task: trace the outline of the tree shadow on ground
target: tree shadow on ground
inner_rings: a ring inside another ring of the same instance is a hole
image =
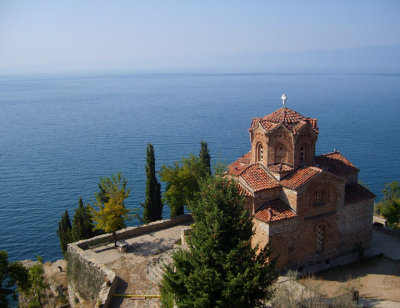
[[[138,243],[131,244],[127,249],[127,253],[133,253],[138,255],[147,256],[156,255],[161,253],[174,247],[174,244],[170,242],[172,241],[168,241],[161,239],[156,239],[158,240],[146,241],[142,241]]]
[[[345,282],[354,279],[366,276],[369,274],[384,275],[400,276],[400,262],[393,261],[383,256],[379,256],[358,261],[351,264],[342,266],[332,269],[318,273],[317,277],[330,281]]]

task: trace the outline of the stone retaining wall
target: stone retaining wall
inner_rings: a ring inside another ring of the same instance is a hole
[[[71,306],[74,307],[82,303],[91,303],[95,304],[95,307],[108,307],[111,301],[111,297],[118,283],[118,279],[113,271],[107,269],[104,265],[99,263],[97,260],[85,255],[85,251],[75,244],[69,244],[66,256],[67,264],[68,290]]]

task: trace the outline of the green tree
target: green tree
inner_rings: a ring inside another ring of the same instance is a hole
[[[68,212],[66,209],[64,213],[61,217],[61,219],[58,225],[58,230],[56,231],[60,241],[60,245],[62,250],[62,254],[63,252],[64,256],[67,250],[67,245],[73,241],[72,234],[72,227]]]
[[[95,229],[103,230],[107,233],[112,231],[114,240],[114,244],[116,247],[116,231],[125,227],[125,221],[131,219],[130,210],[125,207],[124,200],[130,195],[130,189],[126,189],[127,181],[120,173],[115,174],[110,177],[100,177],[100,182],[99,186],[101,189],[99,193],[95,193],[95,200],[93,206],[89,204],[88,207],[95,225]],[[107,203],[103,201],[107,199]]]
[[[165,193],[164,191],[163,198],[164,202],[167,203],[170,208],[171,218],[184,214],[184,206],[195,199],[195,195],[199,190],[199,180],[208,176],[208,171],[206,166],[201,162],[199,158],[191,154],[189,158],[183,157],[180,162],[176,162],[171,166],[163,165],[159,173],[162,181],[167,183]]]
[[[154,221],[162,219],[162,213],[163,205],[161,197],[161,186],[159,182],[156,177],[155,167],[155,163],[154,148],[152,144],[148,144],[146,151],[147,156],[146,159],[147,162],[145,167],[146,173],[146,184],[145,201],[142,205],[144,208],[143,215],[143,219],[144,223],[148,223]]]
[[[72,224],[72,239],[74,242],[79,240],[91,238],[95,235],[93,231],[94,227],[91,215],[88,207],[83,204],[82,198],[80,197],[78,207],[75,211]]]
[[[251,248],[251,238],[253,234],[253,225],[251,217],[244,205],[244,198],[238,194],[236,186],[218,176],[207,180],[202,183],[198,199],[190,205],[194,221],[188,243],[188,250],[180,250],[173,254],[173,263],[167,266],[161,287],[162,303],[163,307],[171,307],[174,301],[178,307],[249,307],[262,306],[263,301],[271,297],[270,285],[276,280],[277,274],[274,269],[275,259],[268,263],[271,252],[268,246],[263,249],[257,254],[258,247]]]
[[[377,204],[377,208],[378,212],[384,216],[387,220],[389,224],[395,224],[400,222],[400,186],[397,181],[386,184],[383,190],[384,198]]]
[[[29,268],[29,276],[30,288],[20,293],[25,296],[29,302],[28,307],[30,308],[43,307],[43,302],[46,298],[46,292],[49,288],[49,285],[45,281],[43,263],[42,257],[37,256],[38,263],[30,267]]]
[[[20,262],[8,263],[8,255],[7,251],[0,251],[0,307],[8,307],[8,296],[12,294],[15,300],[17,296],[17,291],[20,292],[26,291],[30,288],[30,284],[28,271]]]
[[[205,165],[208,171],[208,175],[211,175],[211,157],[208,148],[207,142],[201,140],[201,147],[200,151],[199,156],[200,161]]]

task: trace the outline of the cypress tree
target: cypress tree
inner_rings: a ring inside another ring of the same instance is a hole
[[[72,227],[68,212],[66,209],[64,213],[61,217],[61,219],[58,226],[57,235],[59,236],[61,249],[64,255],[67,250],[67,244],[72,242]]]
[[[82,198],[79,199],[79,204],[77,209],[75,209],[75,213],[73,218],[72,229],[72,241],[78,241],[83,239],[87,239],[92,237],[95,235],[93,230],[94,226],[92,222],[92,218],[88,208],[84,206]]]
[[[145,168],[146,172],[146,184],[145,201],[142,205],[144,208],[143,215],[143,219],[144,223],[148,223],[154,221],[162,219],[162,212],[163,204],[161,198],[161,186],[159,182],[156,177],[155,167],[155,163],[154,148],[152,144],[148,144],[146,151],[147,156],[146,159],[146,164]]]
[[[211,175],[211,157],[208,148],[207,142],[201,140],[201,147],[200,151],[199,156],[200,161],[205,165],[208,171],[208,174]]]
[[[174,262],[167,266],[161,287],[163,307],[172,307],[174,301],[178,307],[251,307],[262,306],[264,301],[271,297],[270,285],[276,280],[277,274],[273,267],[276,260],[266,263],[271,252],[268,246],[257,253],[257,247],[251,248],[251,237],[253,233],[253,224],[250,214],[244,205],[244,198],[238,194],[236,186],[220,177],[208,179],[202,183],[199,196],[190,206],[194,222],[188,242],[188,250],[178,250],[172,257]]]

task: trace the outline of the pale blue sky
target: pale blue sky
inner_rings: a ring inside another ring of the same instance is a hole
[[[148,0],[144,1],[126,0],[107,1],[97,0],[0,0],[0,73],[109,70],[145,71],[191,70],[266,71],[278,68],[371,67],[386,68],[400,68],[400,0],[352,1],[234,1]]]

